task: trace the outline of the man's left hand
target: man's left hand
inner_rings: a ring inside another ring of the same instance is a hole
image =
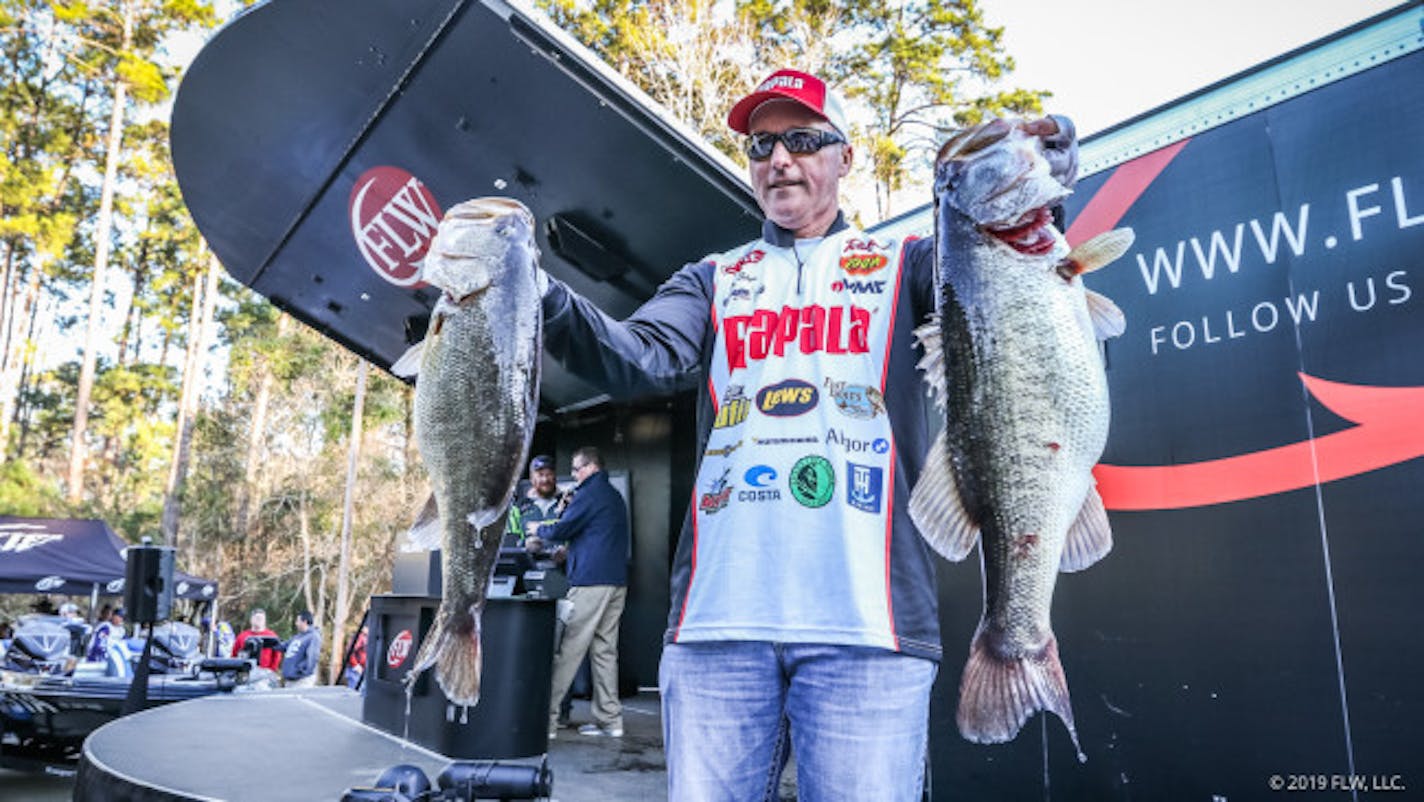
[[[1049,115],[1049,116],[1023,123],[1021,127],[1025,132],[1042,137],[1044,144],[1044,154],[1049,163],[1052,176],[1069,189],[1076,183],[1078,168],[1078,146],[1075,126],[1068,117],[1061,115]]]

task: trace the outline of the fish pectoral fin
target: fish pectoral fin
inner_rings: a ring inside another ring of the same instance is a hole
[[[401,550],[429,551],[440,547],[443,537],[438,505],[435,495],[432,493],[408,530],[406,536],[407,546]]]
[[[1033,713],[1043,709],[1055,713],[1065,724],[1081,762],[1087,761],[1078,741],[1065,674],[1059,657],[1056,639],[1050,632],[1047,642],[1037,650],[1016,657],[1000,654],[982,620],[971,645],[970,654],[962,676],[956,721],[964,739],[977,743],[1002,743],[1012,740]]]
[[[980,527],[971,518],[965,509],[949,463],[947,433],[941,432],[932,445],[923,470],[912,492],[909,507],[910,516],[925,541],[937,552],[950,561],[962,561],[972,550],[980,535]]]
[[[1094,291],[1084,289],[1089,313],[1097,339],[1102,340],[1121,335],[1126,329],[1125,316],[1119,307],[1107,297]]]
[[[926,323],[915,329],[913,334],[925,353],[916,366],[924,373],[924,380],[928,385],[935,404],[941,410],[945,409],[947,399],[946,376],[939,313],[932,313]]]
[[[422,341],[409,348],[390,368],[392,374],[402,378],[415,377],[419,372],[425,346],[425,340]]]
[[[1135,240],[1135,232],[1130,228],[1119,228],[1100,234],[1073,248],[1063,261],[1071,265],[1070,269],[1073,274],[1082,274],[1095,271],[1117,260],[1129,249]]]
[[[1091,566],[1108,554],[1112,548],[1112,533],[1104,504],[1095,486],[1089,490],[1080,512],[1068,532],[1060,562],[1060,570],[1064,572],[1075,572]]]

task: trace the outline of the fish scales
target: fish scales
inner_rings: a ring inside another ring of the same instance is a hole
[[[480,643],[480,619],[502,536],[506,511],[526,459],[537,413],[542,326],[532,216],[521,204],[505,199],[476,199],[452,208],[441,224],[426,259],[423,278],[444,292],[434,308],[426,339],[409,357],[420,361],[414,408],[415,439],[432,486],[432,502],[412,530],[411,541],[429,548],[437,535],[442,551],[442,603],[406,681],[410,682],[434,665],[438,682],[451,702],[470,706],[478,702],[483,659]]]
[[[1037,139],[999,120],[951,139],[940,154],[935,185],[937,319],[917,332],[927,352],[922,365],[945,413],[945,428],[927,456],[925,472],[912,497],[911,514],[925,539],[949,559],[963,559],[979,541],[984,572],[984,609],[962,680],[957,724],[966,739],[983,743],[1010,741],[1033,712],[1047,708],[1062,717],[1077,747],[1070,701],[1050,621],[1051,601],[1058,571],[1083,569],[1110,549],[1110,532],[1090,474],[1105,445],[1109,419],[1108,389],[1097,342],[1097,331],[1121,331],[1120,315],[1108,300],[1088,294],[1076,274],[1101,266],[1125,250],[1120,233],[1071,253],[1046,210],[1068,193],[1050,174]]]

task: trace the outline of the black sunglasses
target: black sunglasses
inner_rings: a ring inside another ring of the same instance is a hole
[[[846,143],[845,139],[837,132],[808,128],[793,128],[780,133],[759,132],[750,135],[746,145],[746,153],[751,160],[761,161],[770,158],[777,142],[781,142],[790,153],[801,155],[814,153],[829,145]]]

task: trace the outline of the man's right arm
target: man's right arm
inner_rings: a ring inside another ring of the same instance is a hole
[[[712,299],[712,266],[709,262],[686,265],[662,285],[652,297],[624,321],[615,320],[552,276],[543,303],[546,351],[571,372],[614,397],[623,398],[672,392],[695,385],[711,323]]]

